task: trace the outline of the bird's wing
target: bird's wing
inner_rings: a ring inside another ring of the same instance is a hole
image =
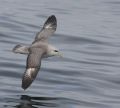
[[[39,48],[32,48],[31,47],[30,52],[28,56],[26,66],[26,70],[23,76],[22,83],[22,87],[24,90],[28,88],[34,80],[35,79],[37,74],[39,70],[40,69],[42,56],[44,55],[44,50]]]
[[[47,38],[53,34],[56,30],[57,26],[57,20],[55,16],[53,15],[52,15],[49,17],[48,18],[44,24],[44,25],[40,32],[37,33],[35,39],[33,43],[37,41],[46,40],[47,40]]]

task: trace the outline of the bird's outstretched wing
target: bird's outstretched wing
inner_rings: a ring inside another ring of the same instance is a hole
[[[28,56],[26,66],[26,70],[23,76],[22,83],[22,87],[24,90],[28,88],[34,80],[35,79],[37,74],[39,70],[40,69],[42,56],[44,55],[44,50],[39,48],[32,48],[31,47],[30,52]]]
[[[51,15],[51,17],[50,15],[44,24],[43,27],[40,32],[37,33],[35,39],[33,43],[37,41],[45,40],[55,32],[57,27],[57,20],[55,16],[53,15]]]

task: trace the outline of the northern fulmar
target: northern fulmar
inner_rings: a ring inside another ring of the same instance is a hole
[[[56,30],[57,26],[57,20],[55,16],[53,15],[51,15],[51,17],[50,15],[44,24],[40,32],[37,33],[35,38],[31,45],[27,46],[21,45],[17,45],[13,48],[13,52],[15,53],[26,54],[28,55],[26,63],[26,69],[22,79],[22,86],[21,86],[24,90],[28,88],[32,83],[36,77],[41,65],[41,59],[44,58],[50,57],[53,56],[61,56],[61,54],[58,49],[48,43],[48,39],[50,35],[51,36]]]

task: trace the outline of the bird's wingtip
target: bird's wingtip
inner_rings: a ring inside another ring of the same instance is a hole
[[[56,15],[53,15],[49,16],[44,25],[44,28],[52,28],[56,29],[57,25],[57,20],[55,16]]]
[[[21,87],[25,90],[31,85],[35,78],[38,72],[38,69],[36,68],[30,68],[26,69],[26,70],[23,76],[22,83]]]
[[[56,16],[55,15],[51,15],[51,16],[48,17],[50,18],[56,18]]]
[[[21,87],[24,91],[29,87],[26,86],[24,86],[26,85],[22,83]]]

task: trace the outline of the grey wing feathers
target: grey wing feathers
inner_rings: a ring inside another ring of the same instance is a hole
[[[24,90],[28,88],[34,80],[35,79],[38,72],[40,68],[41,64],[41,60],[42,56],[44,53],[42,49],[34,48],[32,48],[29,55],[28,54],[26,70],[23,76],[22,83],[22,87]]]
[[[57,20],[55,16],[53,15],[51,15],[46,21],[44,24],[44,25],[41,31],[36,34],[35,41],[44,40],[46,39],[53,34],[56,30],[57,24]]]

